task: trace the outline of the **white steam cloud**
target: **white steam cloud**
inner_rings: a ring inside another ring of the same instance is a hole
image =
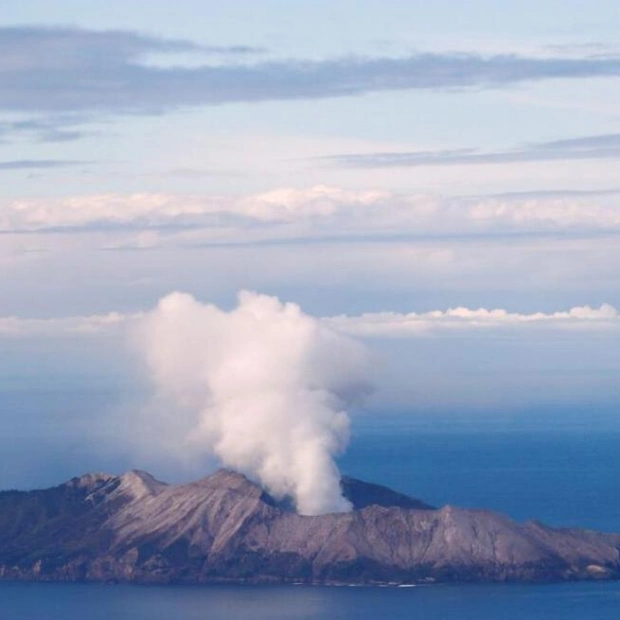
[[[277,298],[244,291],[239,294],[237,307],[228,313],[212,305],[199,303],[189,294],[172,293],[161,300],[156,309],[139,320],[139,344],[158,393],[171,400],[179,411],[191,412],[183,449],[217,456],[224,465],[259,480],[275,497],[292,497],[300,513],[310,515],[350,510],[349,502],[341,495],[339,472],[333,458],[347,446],[349,435],[349,418],[345,409],[368,390],[368,357],[362,346],[348,337],[338,334],[291,303],[281,303]]]

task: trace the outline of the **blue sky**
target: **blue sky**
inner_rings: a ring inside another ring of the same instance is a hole
[[[0,433],[40,447],[55,433],[97,443],[112,431],[91,422],[105,409],[113,418],[126,395],[140,392],[141,378],[127,350],[125,327],[170,291],[183,290],[204,301],[231,308],[239,289],[256,290],[301,304],[305,311],[365,342],[378,359],[376,389],[367,407],[376,410],[480,414],[541,410],[581,412],[604,411],[613,421],[618,402],[620,278],[620,43],[618,2],[547,1],[514,3],[437,1],[243,2],[111,0],[105,3],[22,1],[0,15],[0,241],[0,386],[4,391]],[[71,388],[106,394],[80,424],[58,405],[51,423],[44,410],[15,414],[15,392],[57,389],[71,412]],[[17,469],[6,481],[32,480]],[[101,457],[114,462],[111,448]],[[549,416],[550,428],[562,417]]]

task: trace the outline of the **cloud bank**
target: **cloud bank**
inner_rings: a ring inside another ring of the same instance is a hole
[[[539,328],[588,330],[599,328],[620,328],[620,315],[617,309],[609,304],[603,304],[598,308],[593,308],[587,305],[573,307],[567,311],[525,313],[510,312],[504,309],[471,309],[464,307],[451,308],[445,311],[437,310],[421,313],[398,313],[390,312],[366,313],[359,316],[349,316],[343,315],[324,319],[327,324],[338,331],[359,336],[405,338],[443,331],[491,329],[516,329]]]
[[[521,331],[535,329],[564,329],[588,331],[595,329],[620,329],[620,311],[608,303],[601,304],[598,308],[585,305],[553,312],[518,313],[501,308],[492,309],[459,307],[418,313],[414,312],[404,313],[385,311],[352,315],[340,315],[312,318],[305,314],[294,304],[281,304],[274,298],[246,293],[242,293],[237,313],[243,315],[242,308],[247,306],[251,309],[251,302],[269,304],[273,314],[290,312],[299,316],[320,331],[318,325],[330,331],[359,336],[405,338],[443,331],[450,332],[469,330],[511,329]],[[173,294],[163,299],[158,310],[150,313],[141,312],[126,314],[115,312],[99,315],[36,319],[13,316],[0,317],[0,337],[34,338],[73,336],[107,336],[113,333],[122,335],[141,328],[155,317],[163,315],[163,310],[175,303],[196,309],[196,317],[204,310],[205,315],[223,318],[229,315],[213,306],[200,304],[188,295]]]
[[[255,61],[255,55],[263,51],[240,45],[225,47],[202,46],[189,41],[164,39],[128,31],[95,31],[76,28],[0,27],[0,73],[4,87],[0,92],[0,110],[61,113],[74,112],[155,113],[182,106],[215,105],[237,102],[254,102],[352,96],[381,91],[492,88],[531,81],[620,76],[620,57],[595,55],[574,58],[562,56],[527,57],[514,54],[484,55],[473,53],[421,53],[403,57],[350,57],[320,60],[281,59]],[[180,53],[215,55],[219,58],[194,66],[149,63],[149,55],[173,56]],[[238,61],[248,55],[254,62]]]
[[[368,390],[368,359],[361,345],[333,331],[291,303],[281,303],[277,298],[241,291],[237,307],[228,313],[212,305],[202,304],[188,294],[174,293],[162,299],[155,310],[145,316],[136,327],[136,338],[158,396],[172,407],[178,426],[184,429],[181,450],[199,455],[213,454],[225,465],[258,480],[275,496],[293,498],[300,513],[310,515],[349,510],[351,505],[341,496],[339,472],[333,458],[346,448],[350,423],[345,409]]]
[[[471,197],[450,197],[428,194],[403,194],[381,190],[356,191],[322,185],[306,188],[277,188],[271,191],[243,196],[160,194],[153,193],[88,195],[59,199],[25,199],[0,202],[0,233],[45,233],[63,231],[136,231],[153,230],[171,233],[195,230],[202,233],[190,237],[189,241],[242,242],[312,238],[322,240],[389,235],[444,235],[461,236],[487,234],[572,232],[580,233],[620,231],[620,211],[617,201],[618,192],[521,194]]]

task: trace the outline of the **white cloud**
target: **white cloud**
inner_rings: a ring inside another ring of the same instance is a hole
[[[356,191],[322,185],[304,189],[279,188],[263,193],[240,196],[139,193],[130,195],[108,194],[52,199],[16,200],[0,203],[0,230],[5,233],[50,232],[85,229],[106,233],[108,239],[155,229],[165,234],[149,237],[145,246],[143,237],[136,247],[146,247],[173,242],[247,243],[284,240],[394,236],[453,236],[544,233],[581,233],[620,232],[620,208],[615,193],[571,194],[449,198],[431,194],[401,194],[379,190]]]
[[[620,328],[620,312],[613,306],[606,303],[597,308],[586,305],[573,307],[567,310],[551,312],[518,313],[499,308],[494,309],[457,307],[444,310],[436,310],[420,313],[400,313],[388,311],[361,314],[356,316],[341,315],[321,318],[323,324],[342,333],[363,337],[410,338],[440,331],[475,330],[499,328],[518,329],[537,329],[544,327],[555,329],[590,330],[594,328]],[[145,313],[129,313],[112,312],[102,315],[78,316],[59,318],[21,318],[16,316],[0,317],[0,337],[34,337],[82,335],[87,336],[115,333],[143,317]]]
[[[510,312],[504,309],[471,309],[463,307],[452,308],[444,311],[438,310],[421,313],[399,313],[389,312],[367,313],[357,316],[343,315],[324,319],[329,325],[340,331],[361,336],[400,338],[413,337],[442,330],[471,330],[495,328],[527,329],[540,327],[588,330],[594,327],[612,328],[620,328],[620,315],[617,309],[608,304],[603,304],[598,308],[593,308],[587,305],[574,307],[566,311],[559,311],[551,313],[538,312],[527,314]]]

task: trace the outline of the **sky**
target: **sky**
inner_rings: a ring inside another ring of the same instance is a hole
[[[132,326],[170,292],[181,291],[225,309],[234,308],[239,290],[256,291],[295,304],[330,328],[364,343],[374,360],[374,389],[361,408],[373,415],[422,416],[430,427],[446,416],[463,421],[523,420],[544,429],[619,427],[620,311],[620,8],[615,1],[541,0],[535,2],[358,0],[295,2],[116,0],[105,2],[23,0],[0,13],[0,450],[0,486],[46,483],[77,469],[141,465],[140,458],[119,440],[148,383],[130,342]]]

